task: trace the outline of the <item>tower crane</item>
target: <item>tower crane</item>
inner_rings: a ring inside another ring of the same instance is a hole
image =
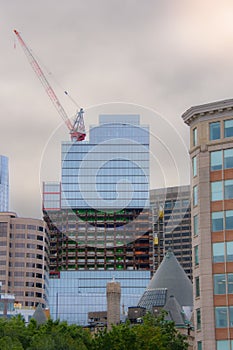
[[[22,47],[27,58],[35,73],[41,82],[45,89],[45,90],[56,109],[64,121],[70,132],[71,138],[74,141],[83,141],[86,137],[84,121],[83,117],[84,111],[82,108],[76,113],[75,120],[72,122],[69,118],[66,112],[62,106],[59,100],[38,63],[28,47],[17,30],[14,30],[14,34],[15,33]],[[66,95],[68,93],[65,91]]]

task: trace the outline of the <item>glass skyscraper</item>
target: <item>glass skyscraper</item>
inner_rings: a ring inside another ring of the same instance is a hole
[[[151,221],[149,199],[149,126],[140,125],[140,115],[100,115],[98,125],[90,127],[89,141],[62,143],[62,176],[61,183],[44,183],[43,196],[44,217],[49,227],[51,236],[50,249],[50,267],[51,273],[61,270],[135,270],[139,269],[151,270],[153,261],[151,254],[153,243],[150,236],[151,228]]]
[[[4,212],[9,210],[9,179],[8,162],[8,158],[5,156],[0,155],[0,212]]]

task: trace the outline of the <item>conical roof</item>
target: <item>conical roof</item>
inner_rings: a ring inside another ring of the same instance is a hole
[[[42,308],[41,304],[38,304],[38,305],[32,317],[36,320],[38,325],[44,324],[47,320],[44,312]]]
[[[172,251],[169,250],[163,260],[158,269],[151,280],[144,294],[147,292],[147,294],[151,294],[152,290],[154,293],[159,290],[166,289],[166,301],[171,297],[169,296],[174,296],[178,302],[182,306],[193,306],[193,289],[192,284],[190,280],[187,276],[185,272],[177,260]],[[139,302],[139,306],[144,306],[140,302],[145,299],[143,296]],[[151,299],[150,303],[154,302]]]

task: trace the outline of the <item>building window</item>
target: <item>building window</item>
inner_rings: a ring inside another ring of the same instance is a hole
[[[222,294],[226,294],[226,275],[224,274],[216,274],[212,277],[214,277],[214,294],[218,294],[216,295]]]
[[[222,181],[215,181],[217,182],[212,182],[211,185],[211,200],[214,201],[223,200],[223,186]]]
[[[196,146],[197,144],[197,128],[194,128],[193,131],[193,146]]]
[[[201,328],[201,311],[202,310],[198,309],[196,311],[196,316],[197,330],[200,330]]]
[[[220,122],[214,122],[209,124],[209,138],[212,142],[212,140],[216,140],[220,139],[221,135]]]
[[[226,169],[233,168],[233,149],[226,149],[228,150],[224,150],[224,169]]]
[[[222,212],[212,212],[212,232],[221,231],[223,230],[224,226],[224,212],[220,211]]]
[[[227,252],[227,262],[232,262],[233,260],[233,242],[231,241],[232,242],[227,242],[226,244],[227,248],[226,246],[227,250],[226,248]]]
[[[193,230],[194,236],[197,236],[198,234],[198,215],[194,215],[196,216],[193,216]]]
[[[222,151],[214,151],[210,153],[210,159],[211,167],[211,171],[221,170],[222,168]]]
[[[225,229],[228,230],[233,230],[233,210],[229,210],[225,212]]]
[[[224,185],[224,199],[233,199],[233,180],[225,180]]]
[[[230,327],[233,327],[233,306],[229,306],[229,315]]]
[[[227,318],[228,320],[227,313],[227,307],[215,307],[215,322],[216,328],[226,328],[228,325]]]
[[[197,350],[202,350],[202,341],[198,341],[197,344]]]
[[[198,245],[194,247],[194,259],[196,267],[198,264],[199,266],[199,249]]]
[[[233,294],[233,274],[231,273],[229,273],[227,277],[228,277],[227,281],[228,279],[228,294]]]
[[[197,176],[197,158],[195,155],[192,159],[192,165],[193,177]]]
[[[233,135],[233,119],[229,119],[231,120],[225,120],[224,123],[224,137],[232,137]]]
[[[198,203],[198,188],[199,187],[195,186],[193,188],[193,206],[196,206]]]
[[[233,350],[233,349],[232,345],[230,349],[230,341],[228,340],[218,340],[217,343],[217,350]]]
[[[213,243],[213,262],[215,263],[224,262],[225,252],[225,244],[222,242],[218,243]]]
[[[195,278],[195,293],[196,297],[199,297],[200,295],[200,283],[199,276]]]

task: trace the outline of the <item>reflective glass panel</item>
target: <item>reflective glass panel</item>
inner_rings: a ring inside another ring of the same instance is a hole
[[[224,212],[212,212],[212,231],[214,232],[218,231],[222,231],[224,227]]]
[[[220,128],[220,122],[212,122],[214,123],[210,123],[209,126],[210,135],[208,136],[210,136],[210,140],[215,140],[220,139],[221,135]]]
[[[232,262],[233,260],[233,242],[231,241],[232,242],[228,242],[226,243],[227,249],[227,260],[228,262]]]
[[[214,294],[226,294],[226,275],[224,274],[216,274],[212,277],[214,277]]]
[[[223,188],[222,181],[215,181],[217,182],[212,182],[211,185],[211,200],[214,201],[223,200]]]
[[[224,150],[224,167],[225,169],[232,168],[233,168],[233,149],[226,149],[228,150]]]
[[[233,294],[233,274],[231,273],[229,273],[228,276],[228,294]]]
[[[224,185],[224,198],[227,199],[233,199],[233,180],[225,180]]]
[[[225,120],[224,123],[224,137],[232,137],[233,135],[233,119],[229,120]]]
[[[218,243],[213,243],[213,262],[216,263],[220,262],[224,262],[225,254],[225,244],[222,242]]]
[[[211,170],[213,171],[217,170],[221,170],[222,168],[222,151],[214,151],[210,153]]]
[[[227,307],[215,307],[215,316],[216,328],[226,328],[227,326]]]

